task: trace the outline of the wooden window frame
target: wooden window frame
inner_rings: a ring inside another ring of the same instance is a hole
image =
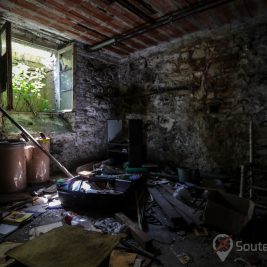
[[[1,66],[0,81],[0,89],[2,94],[5,91],[7,91],[7,109],[9,110],[13,109],[13,98],[12,77],[12,59],[11,38],[11,23],[7,21],[1,28],[0,31],[0,62]],[[5,52],[2,56],[2,36],[5,32],[6,50]]]

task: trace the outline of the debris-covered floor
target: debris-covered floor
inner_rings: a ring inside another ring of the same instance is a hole
[[[219,182],[205,182],[205,178],[201,184],[176,182],[175,176],[162,173],[148,172],[144,168],[139,171],[125,175],[111,174],[115,170],[106,166],[98,175],[87,174],[82,170],[84,177],[80,177],[68,184],[72,192],[88,194],[97,187],[106,194],[119,195],[118,189],[123,191],[124,182],[132,184],[140,183],[125,199],[125,203],[121,203],[121,210],[117,205],[114,211],[110,208],[94,209],[99,203],[88,203],[88,207],[80,209],[78,205],[70,207],[66,207],[61,196],[65,182],[60,179],[45,185],[28,187],[28,193],[17,193],[6,196],[0,196],[2,221],[0,227],[2,233],[0,263],[4,266],[56,266],[156,266],[263,266],[267,266],[267,257],[264,242],[266,235],[264,230],[266,215],[262,210],[252,209],[250,201],[238,198],[233,194],[226,193]],[[120,189],[113,188],[114,182],[114,175],[119,175]],[[248,252],[248,246],[252,246],[252,252]],[[6,224],[12,229],[5,229]],[[239,251],[241,246],[245,251]],[[78,261],[72,262],[78,256]],[[2,232],[7,230],[6,235]]]

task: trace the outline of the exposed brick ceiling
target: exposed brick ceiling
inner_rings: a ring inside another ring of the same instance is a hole
[[[211,29],[236,20],[240,20],[265,13],[267,9],[267,0],[234,0],[232,1],[184,0],[104,0],[0,0],[0,17],[7,19],[29,30],[33,28],[40,30],[45,33],[58,35],[63,41],[72,40],[77,40],[92,46],[109,39],[115,36],[119,40],[121,36],[127,36],[127,34],[140,29],[153,28],[142,34],[135,35],[131,39],[123,38],[122,41],[105,48],[106,49],[120,55],[126,55],[135,51],[173,39],[195,31],[206,29]],[[217,6],[200,10],[193,8],[200,3],[207,3],[210,2],[222,2]],[[173,14],[178,14],[175,21],[154,28],[151,26],[158,22],[173,19]],[[195,12],[185,12],[186,15],[179,17],[180,11],[182,15],[184,10],[191,10]]]

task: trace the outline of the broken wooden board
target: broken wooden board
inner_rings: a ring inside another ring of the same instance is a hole
[[[160,207],[156,206],[151,208],[154,213],[155,213],[156,217],[156,218],[161,224],[166,226],[167,227],[171,229],[174,229],[175,227],[173,223],[173,222],[170,221],[162,211]]]
[[[191,207],[187,205],[181,201],[172,196],[171,191],[168,185],[161,185],[159,188],[159,190],[166,199],[168,201],[174,206],[176,210],[181,216],[187,224],[191,225],[192,224],[198,225],[201,223],[199,218],[199,214]]]
[[[152,240],[146,233],[139,229],[137,225],[124,214],[122,213],[116,213],[115,216],[116,219],[128,226],[134,239],[145,249],[149,249],[149,247],[151,247]]]
[[[164,197],[159,191],[156,187],[149,187],[148,189],[150,193],[155,201],[161,208],[164,214],[166,215],[167,219],[175,225],[175,224],[180,222],[181,220],[181,216],[176,210]]]

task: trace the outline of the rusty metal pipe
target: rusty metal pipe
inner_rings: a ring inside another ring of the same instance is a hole
[[[27,136],[34,144],[37,147],[48,157],[56,164],[61,171],[69,177],[72,178],[74,177],[59,161],[46,150],[41,146],[27,130],[13,119],[2,107],[0,107],[0,111],[20,130],[21,130],[23,134]]]

